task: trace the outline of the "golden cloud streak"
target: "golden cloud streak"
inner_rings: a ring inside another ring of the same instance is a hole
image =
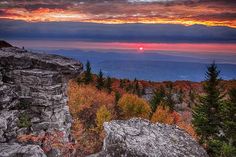
[[[3,11],[7,14],[3,16],[0,17],[6,19],[18,20],[22,20],[30,22],[56,22],[54,21],[61,22],[89,22],[107,24],[129,24],[133,23],[152,24],[180,24],[188,26],[190,25],[199,24],[209,26],[225,26],[229,27],[236,28],[236,19],[231,21],[227,20],[206,19],[204,20],[197,18],[199,19],[194,19],[194,17],[188,16],[190,17],[185,17],[171,16],[163,18],[162,17],[134,16],[126,17],[125,15],[121,16],[114,16],[96,15],[84,14],[78,11],[57,9],[44,9],[40,8],[40,9],[33,11],[28,11],[24,9],[7,9]]]

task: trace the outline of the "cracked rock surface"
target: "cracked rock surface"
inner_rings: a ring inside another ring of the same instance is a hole
[[[116,156],[133,157],[208,157],[206,152],[191,136],[184,131],[177,127],[172,125],[167,125],[158,123],[154,124],[146,120],[135,118],[126,121],[124,120],[116,120],[109,122],[104,122],[104,128],[107,136],[104,140],[103,150],[99,153],[91,156],[92,157],[118,157]]]
[[[42,134],[56,130],[63,132],[65,141],[70,141],[70,129],[72,120],[67,103],[67,83],[69,79],[79,75],[82,71],[82,64],[75,60],[55,55],[50,55],[30,52],[16,47],[9,47],[5,48],[0,48],[0,156],[8,157],[23,156],[44,156],[40,154],[40,147],[31,145],[21,145],[16,143],[18,135],[27,134]],[[32,153],[36,151],[36,155]]]

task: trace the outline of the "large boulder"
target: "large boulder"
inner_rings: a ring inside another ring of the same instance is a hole
[[[188,134],[184,131],[177,127],[172,125],[167,125],[158,123],[154,124],[146,120],[136,118],[129,120],[116,120],[109,122],[104,122],[104,128],[107,136],[104,140],[103,150],[99,153],[91,156],[104,157],[115,157],[119,156],[136,157],[189,157],[206,157],[208,156],[205,150]]]
[[[4,156],[14,157],[17,154],[23,154],[23,156],[28,156],[26,150],[32,150],[29,154],[35,152],[33,151],[38,149],[34,146],[26,146],[16,145],[17,137],[23,134],[30,134],[41,135],[46,133],[50,133],[56,130],[62,132],[64,136],[63,137],[65,142],[69,142],[73,139],[70,138],[70,129],[72,122],[72,120],[67,103],[67,84],[69,79],[78,75],[82,72],[83,68],[81,63],[72,59],[66,58],[61,56],[44,54],[30,52],[26,50],[14,47],[5,47],[0,49],[0,143],[0,147],[4,146],[4,150],[0,148],[0,155],[6,152]],[[8,148],[11,152],[7,153]]]

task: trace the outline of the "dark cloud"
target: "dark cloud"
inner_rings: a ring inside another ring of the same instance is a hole
[[[236,13],[221,13],[219,14],[207,14],[206,16],[206,14],[194,16],[190,18],[205,20],[235,20],[236,18]]]
[[[181,25],[161,24],[126,24],[116,25],[98,24],[90,23],[68,22],[47,22],[29,23],[21,21],[2,20],[0,27],[0,37],[4,39],[59,39],[63,39],[85,41],[97,41],[120,42],[162,42],[179,43],[183,42],[192,43],[236,43],[236,29],[225,27],[208,27],[200,25],[186,26]]]

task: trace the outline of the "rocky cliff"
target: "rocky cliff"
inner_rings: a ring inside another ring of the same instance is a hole
[[[162,124],[157,123],[157,124],[150,123],[148,120],[144,120],[135,118],[127,121],[117,120],[113,121],[104,123],[104,128],[107,136],[104,140],[103,150],[99,153],[89,157],[116,157],[120,156],[133,157],[206,157],[208,156],[206,152],[192,137],[182,130],[175,126]]]
[[[76,61],[61,56],[32,53],[25,50],[14,47],[8,47],[6,48],[0,48],[0,155],[5,157],[10,156],[45,156],[39,146],[31,145],[22,146],[16,143],[16,139],[19,135],[32,133],[35,134],[44,134],[51,131],[56,130],[63,132],[65,142],[70,140],[70,129],[72,120],[69,111],[67,104],[67,83],[69,79],[81,73],[83,65]]]

